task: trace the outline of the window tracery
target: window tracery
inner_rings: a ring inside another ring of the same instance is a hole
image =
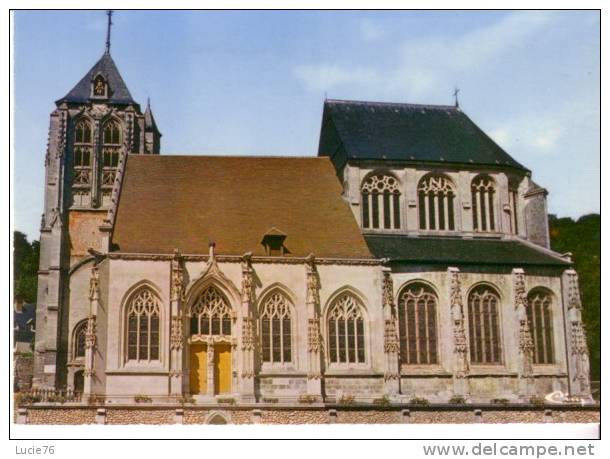
[[[473,216],[473,227],[474,231],[485,232],[495,231],[495,217],[496,213],[494,204],[496,188],[493,179],[487,176],[479,176],[474,178],[471,185],[471,192]]]
[[[377,174],[369,177],[363,184],[361,189],[362,197],[362,206],[363,212],[362,216],[363,228],[367,228],[400,229],[400,189],[398,181],[395,177],[385,174]]]
[[[533,363],[538,364],[554,364],[553,328],[552,319],[552,300],[549,292],[543,289],[536,289],[531,291],[528,297],[527,315],[531,334],[534,346]]]
[[[266,298],[262,306],[260,314],[261,327],[262,353],[263,362],[274,363],[287,363],[292,361],[292,349],[291,308],[288,300],[281,292],[275,292]]]
[[[455,188],[452,182],[446,177],[442,175],[426,175],[419,183],[418,189],[419,205],[420,229],[425,230],[455,231]]]
[[[86,342],[87,321],[84,320],[79,323],[76,326],[73,333],[73,344],[72,353],[73,359],[85,358]]]
[[[116,174],[116,170],[118,166],[121,148],[121,129],[117,120],[110,120],[105,124],[103,132],[102,159],[102,187],[111,187],[113,186]]]
[[[400,359],[402,364],[437,364],[437,321],[436,317],[437,299],[436,295],[429,286],[421,283],[415,283],[406,287],[401,294],[399,300],[399,325],[400,347]]]
[[[492,287],[485,285],[480,285],[474,289],[469,295],[468,304],[468,314],[471,363],[478,364],[500,364],[502,360],[501,351],[501,345],[499,311],[500,300],[498,294]]]
[[[344,293],[334,300],[332,305],[329,310],[327,323],[328,327],[328,339],[329,359],[331,363],[365,363],[365,343],[364,318],[362,312],[362,305],[352,294]]]
[[[230,336],[232,323],[232,310],[227,300],[217,287],[213,286],[209,286],[198,296],[190,311],[191,317],[191,335],[221,335]]]
[[[155,294],[149,287],[143,287],[134,294],[130,300],[127,310],[127,360],[144,361],[159,360],[160,322],[160,302]]]
[[[73,168],[74,172],[73,183],[76,186],[88,186],[91,182],[91,165],[92,137],[91,124],[86,120],[79,120],[76,124],[74,130],[74,145]]]

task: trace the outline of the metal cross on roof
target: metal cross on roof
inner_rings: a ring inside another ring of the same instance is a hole
[[[106,47],[105,51],[108,55],[110,52],[110,41],[112,21],[112,17],[113,11],[108,9],[107,13],[108,19],[107,30],[106,43]]]
[[[454,92],[453,94],[455,103],[455,107],[458,108],[459,106],[458,93],[459,95],[460,89],[457,87],[455,87]]]

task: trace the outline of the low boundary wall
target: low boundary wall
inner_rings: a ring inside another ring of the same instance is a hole
[[[15,423],[52,425],[61,424],[212,424],[390,424],[404,423],[425,424],[517,423],[600,423],[600,406],[557,406],[549,407],[480,405],[448,406],[399,406],[377,407],[355,405],[281,406],[242,405],[238,406],[214,405],[108,405],[102,406],[58,404],[36,404],[15,409]]]

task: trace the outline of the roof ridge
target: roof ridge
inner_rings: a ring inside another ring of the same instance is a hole
[[[568,260],[560,253],[548,248],[539,245],[531,241],[521,237],[516,236],[508,240],[512,240],[525,245],[533,249],[550,256],[554,257],[565,262],[573,264],[573,262]]]
[[[449,109],[461,112],[460,108],[453,105],[445,105],[423,104],[419,104],[400,102],[393,102],[371,101],[354,100],[338,99],[326,99],[325,103],[349,104],[384,106],[398,106],[410,108],[423,108],[445,110]]]
[[[242,159],[250,159],[248,158],[257,159],[303,159],[320,160],[329,161],[328,157],[312,156],[305,156],[259,155],[231,155],[189,154],[171,154],[165,153],[162,155],[144,155],[130,152],[129,157],[136,157],[181,158],[221,158],[225,159],[229,158]]]

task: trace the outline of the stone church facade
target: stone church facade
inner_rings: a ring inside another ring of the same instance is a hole
[[[532,181],[530,171],[503,151],[456,106],[442,106],[325,100],[317,157],[225,157],[160,155],[160,133],[149,105],[143,110],[132,98],[108,50],[78,84],[57,103],[50,117],[37,304],[34,386],[68,388],[115,403],[129,403],[139,396],[161,403],[192,397],[195,403],[212,403],[223,397],[238,403],[278,402],[368,402],[381,399],[399,403],[423,398],[434,404],[458,399],[484,403],[496,399],[527,402],[560,390],[566,400],[591,401],[588,354],[582,322],[578,278],[568,255],[555,254],[549,247],[545,190]]]

